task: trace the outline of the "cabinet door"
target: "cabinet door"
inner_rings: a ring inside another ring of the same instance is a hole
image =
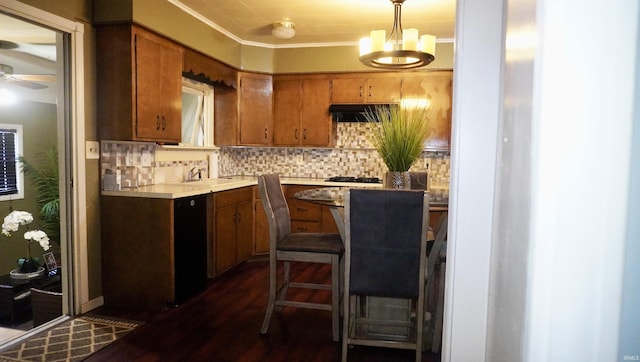
[[[136,93],[136,110],[135,119],[136,139],[175,142],[179,142],[181,138],[181,87],[182,53],[179,47],[170,45],[167,41],[143,32],[135,33]]]
[[[331,101],[331,87],[330,80],[326,79],[308,79],[303,81],[302,86],[302,111],[300,125],[302,131],[300,143],[304,146],[328,146],[332,145],[332,120],[328,111]]]
[[[299,145],[302,135],[302,130],[300,129],[301,107],[301,90],[302,92],[301,80],[275,80],[273,84],[274,108],[274,137],[273,144],[282,146],[293,145]]]
[[[237,238],[236,255],[236,263],[247,259],[253,254],[253,209],[251,199],[237,204],[236,213],[236,234]]]
[[[272,134],[272,84],[271,77],[262,75],[246,73],[240,76],[239,125],[239,144],[244,145],[270,145]]]
[[[332,103],[361,103],[365,102],[365,95],[366,79],[350,78],[343,79],[333,79],[331,82],[331,99]]]
[[[429,105],[428,114],[431,120],[432,131],[425,144],[425,148],[433,150],[448,150],[450,147],[450,143],[452,108],[452,72],[435,72],[427,75],[408,77],[403,80],[403,98],[411,98],[426,99]]]
[[[236,262],[236,205],[234,204],[215,209],[215,258],[216,262],[215,269],[217,274],[227,269],[235,264]]]
[[[383,77],[381,78],[368,78],[365,97],[367,103],[398,103],[401,97],[402,83],[402,77]]]

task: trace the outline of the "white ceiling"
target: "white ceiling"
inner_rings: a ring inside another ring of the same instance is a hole
[[[389,33],[393,24],[394,5],[389,0],[171,0],[166,0],[208,25],[241,43],[272,47],[320,46],[355,44],[372,30],[385,30]],[[0,63],[12,66],[15,74],[55,74],[56,48],[56,32],[0,13]],[[450,41],[454,38],[455,0],[406,0],[402,6],[402,24],[404,28],[417,28],[420,34],[433,34],[441,41]],[[279,39],[271,35],[272,24],[286,18],[295,23],[296,35],[288,40]],[[30,90],[3,82],[4,86],[35,94],[45,94],[43,90]],[[18,44],[17,48],[4,50],[2,41]],[[52,88],[55,84],[45,84]]]
[[[385,30],[390,33],[393,23],[394,7],[390,0],[210,0],[166,0],[195,16],[211,26],[242,43],[259,43],[276,47],[285,46],[344,44],[355,44],[372,30]],[[402,28],[417,28],[420,34],[431,34],[440,39],[452,40],[454,36],[455,8],[455,0],[406,0],[402,6]],[[287,18],[295,23],[296,35],[289,40],[281,40],[271,35],[271,24]]]
[[[11,66],[15,75],[56,75],[56,32],[0,13],[0,63]],[[55,93],[56,87],[55,82],[48,81],[44,82],[35,82],[48,87],[44,89],[31,89],[0,79],[0,85],[23,99],[49,103],[55,103],[56,99]]]

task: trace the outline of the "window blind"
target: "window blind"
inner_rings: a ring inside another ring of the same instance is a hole
[[[0,129],[0,195],[18,194],[17,180],[16,159],[16,130],[6,129]]]

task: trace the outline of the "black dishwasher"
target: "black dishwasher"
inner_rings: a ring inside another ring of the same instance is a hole
[[[191,197],[179,198],[174,200],[174,243],[175,277],[175,305],[179,305],[205,289],[207,284],[207,195],[199,195]]]

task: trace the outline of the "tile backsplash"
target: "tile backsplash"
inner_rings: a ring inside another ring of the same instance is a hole
[[[255,176],[265,173],[278,173],[283,176],[296,177],[326,178],[336,176],[383,177],[386,167],[366,136],[369,132],[369,123],[338,123],[336,146],[331,148],[235,147],[222,147],[218,149],[199,150],[188,150],[158,146],[154,143],[142,142],[101,141],[101,167],[102,189],[115,190],[168,182],[179,182],[187,179],[190,170],[201,170],[203,177],[212,177],[242,175]],[[428,168],[433,185],[448,185],[449,175],[449,152],[437,152],[423,151],[421,158],[412,166],[411,171],[423,171]]]

